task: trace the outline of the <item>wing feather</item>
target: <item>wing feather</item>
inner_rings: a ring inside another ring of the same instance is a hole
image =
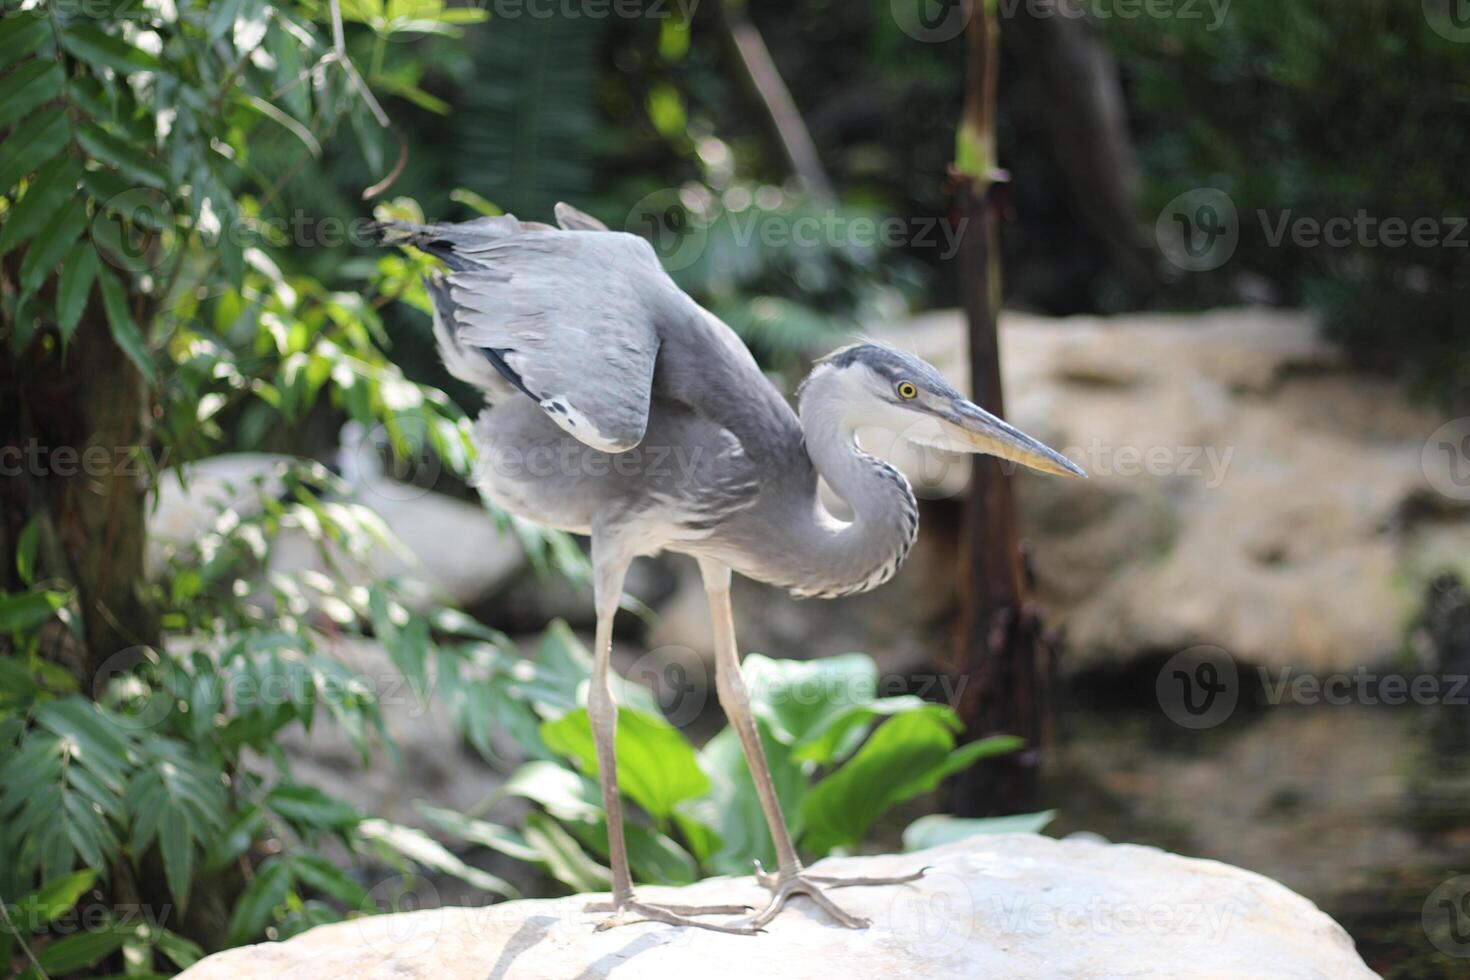
[[[673,287],[647,243],[636,236],[595,229],[601,225],[570,208],[558,208],[558,219],[569,231],[521,222],[508,215],[459,224],[390,226],[384,240],[413,244],[443,258],[451,271],[432,292],[436,311],[454,340],[440,348],[454,352],[480,352],[494,368],[537,402],[557,425],[584,444],[608,452],[622,452],[639,445],[645,434],[659,343],[656,324],[658,310]]]

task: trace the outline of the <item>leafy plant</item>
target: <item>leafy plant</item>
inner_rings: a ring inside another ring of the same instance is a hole
[[[779,661],[752,654],[743,662],[758,727],[786,818],[800,850],[814,858],[857,846],[889,808],[937,788],[941,780],[982,759],[1019,748],[1019,740],[1001,735],[956,747],[959,720],[949,708],[909,696],[877,698],[878,670],[869,656],[853,654],[819,661]],[[699,750],[665,720],[647,689],[624,682],[617,694],[621,703],[617,739],[620,790],[639,816],[626,824],[630,865],[637,879],[660,884],[686,884],[705,874],[747,874],[753,858],[774,867],[774,848],[734,730],[726,727]],[[425,815],[449,835],[517,857],[534,860],[576,891],[607,888],[607,831],[599,791],[593,738],[586,710],[566,697],[576,686],[550,690],[531,683],[519,689],[536,720],[538,758],[523,765],[487,807],[506,797],[522,797],[542,807],[528,816],[519,834],[502,826],[425,807]],[[563,624],[547,632],[535,662],[536,672],[585,681],[591,660]]]
[[[173,927],[210,947],[282,934],[365,909],[363,865],[388,863],[458,875],[489,893],[514,890],[418,833],[363,813],[294,778],[278,737],[328,719],[349,734],[364,760],[388,740],[374,690],[341,661],[339,643],[371,635],[418,692],[442,691],[470,742],[490,754],[486,726],[516,657],[504,638],[451,609],[408,605],[394,581],[350,588],[343,567],[388,542],[383,522],[322,465],[302,458],[253,488],[254,506],[227,509],[150,576],[143,564],[147,503],[163,478],[187,480],[188,461],[225,449],[249,448],[325,419],[349,418],[384,434],[398,456],[433,453],[448,471],[467,477],[474,463],[467,418],[440,390],[411,382],[389,358],[381,311],[395,302],[424,307],[416,259],[387,254],[344,278],[351,292],[296,270],[309,244],[293,237],[278,195],[290,175],[336,151],[339,125],[355,130],[362,155],[382,154],[381,108],[337,37],[334,5],[229,0],[87,11],[64,5],[6,5],[0,38],[0,360],[3,444],[104,452],[105,462],[69,472],[47,462],[4,482],[0,546],[0,899],[20,925],[0,938],[32,970],[58,974],[122,963],[136,976],[184,959],[192,945],[167,929],[63,931],[55,919],[87,892],[106,910],[130,903],[178,911]],[[366,22],[376,44],[394,32],[464,22],[464,11],[397,2],[346,4],[347,23]],[[270,575],[271,552],[284,532],[315,543],[325,573]],[[369,77],[414,102],[412,53],[401,46],[369,68]],[[564,539],[514,525],[542,566],[574,555]],[[263,173],[254,161],[286,143],[300,155],[282,173]],[[381,205],[380,215],[416,216],[412,201]],[[344,848],[352,859],[345,869],[326,858]]]

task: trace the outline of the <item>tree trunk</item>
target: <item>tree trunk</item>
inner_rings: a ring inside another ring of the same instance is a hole
[[[7,465],[19,464],[20,475],[4,480],[5,541],[14,543],[20,528],[34,516],[39,516],[38,577],[62,578],[76,588],[80,615],[80,650],[66,632],[55,632],[56,643],[42,652],[73,669],[88,694],[96,673],[109,658],[126,648],[159,643],[159,620],[144,596],[146,453],[150,452],[145,415],[146,386],[136,367],[117,349],[95,303],[84,317],[66,354],[37,337],[18,358],[4,344],[0,365]],[[13,551],[7,547],[6,566],[14,568]]]
[[[961,682],[960,712],[970,739],[998,733],[1018,735],[1028,743],[1021,752],[982,762],[957,778],[952,788],[951,809],[963,816],[1021,812],[1035,807],[1042,744],[1047,728],[1047,688],[1049,657],[1039,619],[1025,604],[1025,573],[1012,479],[996,458],[981,456],[974,459],[971,484],[965,502],[960,581],[961,608],[955,668]],[[957,144],[955,172],[956,208],[963,232],[958,264],[962,302],[967,317],[973,400],[996,415],[1004,415],[998,331],[1001,286],[996,197],[1007,176],[996,168],[994,127],[998,28],[992,3],[970,0],[966,107]]]
[[[1035,94],[1035,104],[1052,154],[1090,231],[1106,244],[1117,269],[1133,287],[1146,296],[1158,288],[1155,267],[1158,257],[1149,232],[1139,222],[1138,197],[1141,180],[1129,130],[1126,102],[1116,61],[1103,43],[1092,20],[1064,15],[1055,8],[1064,0],[1045,0],[1045,8],[1023,3],[1007,21],[1007,45],[1025,68],[1026,82]]]

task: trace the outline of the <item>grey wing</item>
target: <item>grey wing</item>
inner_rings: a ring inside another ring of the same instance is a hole
[[[431,284],[441,345],[451,370],[493,392],[507,382],[535,400],[558,426],[584,444],[606,452],[623,452],[639,444],[645,434],[659,344],[654,317],[673,287],[646,242],[632,235],[595,230],[596,221],[565,206],[557,208],[559,221],[576,231],[560,231],[503,216],[455,225],[391,227],[389,240],[408,242],[444,258],[451,271],[440,284]],[[492,370],[474,361],[477,354]]]

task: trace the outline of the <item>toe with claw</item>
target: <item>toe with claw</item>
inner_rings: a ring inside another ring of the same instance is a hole
[[[881,886],[909,883],[920,879],[928,869],[927,867],[909,875],[886,877],[860,877],[844,878],[809,874],[804,869],[786,873],[768,873],[758,860],[755,864],[757,881],[773,893],[766,909],[741,923],[759,929],[774,919],[793,895],[805,895],[841,925],[848,928],[865,929],[871,924],[867,919],[848,913],[827,896],[826,890],[848,887]]]
[[[700,920],[694,917],[705,915],[739,915],[751,913],[752,909],[746,905],[728,905],[698,906],[649,904],[629,898],[619,902],[601,902],[589,904],[585,910],[592,913],[612,913],[596,925],[595,931],[603,931],[620,926],[649,921],[699,928],[732,934],[747,935],[759,932],[759,928],[740,923],[728,924]]]

